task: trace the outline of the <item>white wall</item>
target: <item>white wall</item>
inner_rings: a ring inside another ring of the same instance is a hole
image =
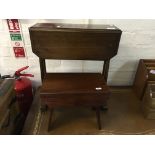
[[[12,48],[11,48],[9,35],[7,25],[5,20],[0,20],[0,74],[13,74],[15,70],[19,68],[28,65],[31,67],[26,71],[36,75],[33,79],[34,84],[40,85],[40,71],[38,58],[32,53],[29,35],[28,28],[29,27],[38,22],[59,22],[68,23],[101,24],[113,24],[120,28],[123,31],[119,48],[118,55],[111,60],[110,69],[108,80],[108,85],[130,85],[132,84],[137,67],[138,62],[140,58],[155,58],[155,20],[112,20],[94,19],[96,20],[91,19],[71,20],[64,19],[60,20],[52,19],[54,20],[26,20],[24,19],[20,21],[24,38],[25,45],[26,51],[26,58],[15,58]],[[102,68],[103,62],[78,61],[54,60],[52,61],[47,61],[47,71],[52,72],[67,72],[71,71],[78,72],[101,72]]]

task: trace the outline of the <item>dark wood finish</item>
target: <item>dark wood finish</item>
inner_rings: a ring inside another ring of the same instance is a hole
[[[134,83],[133,84],[133,88],[137,96],[140,100],[142,100],[145,92],[146,86],[147,88],[147,83],[155,83],[155,75],[150,73],[151,68],[152,69],[155,70],[155,59],[141,59],[139,62],[139,63],[135,77]]]
[[[102,128],[101,120],[100,113],[100,107],[96,107],[96,113],[98,125],[99,130],[103,129]]]
[[[116,55],[118,50],[119,43],[122,31],[115,26],[105,25],[86,25],[78,24],[79,25],[68,24],[39,23],[29,28],[31,42],[33,51],[40,59],[41,76],[42,78],[43,84],[40,91],[40,95],[43,109],[45,109],[46,105],[51,109],[61,106],[67,107],[68,106],[92,106],[96,107],[96,111],[99,129],[101,129],[100,114],[99,107],[105,104],[109,96],[110,92],[109,88],[106,83],[108,74],[110,59]],[[46,73],[45,59],[54,59],[77,60],[93,60],[104,61],[103,71],[102,74],[98,73]]]
[[[59,93],[60,94],[69,93],[73,93],[78,91],[80,93],[86,92],[91,93],[100,93],[105,92],[106,89],[107,91],[107,87],[105,82],[101,74],[99,73],[51,73],[47,73],[43,81],[44,85],[41,88],[41,92],[45,92],[47,94],[54,95]],[[100,90],[96,90],[99,86],[102,89]]]
[[[145,91],[142,103],[142,109],[144,117],[148,119],[155,119],[155,83],[153,84],[149,84],[148,82],[147,87]]]
[[[106,60],[105,62],[104,60],[104,64],[102,74],[106,82],[107,82],[108,77],[108,73],[109,69],[110,60]]]
[[[110,93],[110,89],[109,88],[104,81],[104,80],[101,74],[97,73],[69,73],[71,74],[65,73],[55,73],[51,74],[46,74],[45,78],[43,82],[44,83],[41,89],[40,94],[42,102],[46,102],[47,106],[53,108],[51,107],[64,106],[80,106],[78,105],[88,106],[92,105],[93,106],[99,105],[103,105],[104,101],[108,99]],[[101,90],[95,90],[98,89],[101,88]]]
[[[39,58],[40,66],[41,76],[42,82],[43,80],[43,79],[46,73],[46,66],[45,59],[41,58]]]
[[[33,52],[39,57],[46,59],[57,59],[78,60],[107,60],[111,58],[117,54],[117,51],[120,39],[121,34],[121,30],[113,26],[113,27],[106,25],[108,26],[100,26],[99,28],[95,25],[91,27],[83,25],[79,25],[77,29],[77,25],[68,24],[67,26],[64,24],[38,24],[36,25],[35,25],[29,29]]]

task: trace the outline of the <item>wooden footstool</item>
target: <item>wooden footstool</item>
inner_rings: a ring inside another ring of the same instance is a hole
[[[65,107],[70,106],[84,106],[95,107],[96,109],[97,118],[98,124],[99,129],[101,129],[100,110],[100,106],[104,104],[104,102],[108,99],[110,92],[109,88],[106,84],[104,80],[102,75],[98,73],[52,73],[50,74],[46,74],[44,79],[43,82],[40,93],[41,101],[44,108],[46,105],[51,109],[53,109],[61,106]]]

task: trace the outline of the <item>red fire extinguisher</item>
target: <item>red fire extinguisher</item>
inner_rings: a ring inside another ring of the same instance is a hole
[[[26,76],[29,77],[34,77],[34,75],[30,74],[21,74],[20,72],[28,68],[30,66],[25,66],[27,67],[24,67],[16,71],[14,75],[16,80],[15,83],[15,87],[14,87],[16,94],[17,101],[19,108],[20,112],[24,114],[26,117],[28,113],[28,112],[33,100],[33,93],[31,80],[28,78],[26,78]]]

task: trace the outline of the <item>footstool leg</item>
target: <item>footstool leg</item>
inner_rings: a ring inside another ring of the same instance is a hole
[[[98,126],[99,130],[103,129],[102,128],[101,122],[100,111],[100,107],[96,107],[96,113]]]
[[[48,122],[48,128],[47,129],[49,133],[50,129],[51,131],[50,124],[52,120],[54,109],[52,109],[54,108],[50,109],[49,121]]]

